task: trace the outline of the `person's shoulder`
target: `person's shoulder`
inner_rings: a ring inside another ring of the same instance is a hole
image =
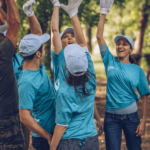
[[[3,39],[0,43],[1,47],[3,46],[8,47],[14,49],[14,45],[13,44],[9,38],[5,37],[4,40]]]
[[[29,70],[23,70],[20,72],[20,76],[18,81],[18,85],[22,84],[23,83],[27,83],[33,86],[34,87],[39,88],[41,84],[42,78],[42,77],[39,70],[35,71]]]

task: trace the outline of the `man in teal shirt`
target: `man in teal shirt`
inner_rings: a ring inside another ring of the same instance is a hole
[[[49,34],[43,34],[42,36],[42,31],[39,23],[33,12],[32,6],[34,3],[33,1],[29,1],[24,4],[23,8],[24,12],[28,15],[29,18],[31,34],[24,37],[20,42],[19,51],[22,55],[24,59],[24,63],[22,67],[19,68],[18,92],[19,96],[19,102],[20,120],[28,129],[32,131],[32,144],[35,149],[40,150],[49,150],[50,148],[49,143],[50,145],[52,135],[55,125],[55,108],[54,104],[55,98],[55,89],[47,73],[43,64],[43,61],[45,53],[45,48],[44,43],[50,39]]]

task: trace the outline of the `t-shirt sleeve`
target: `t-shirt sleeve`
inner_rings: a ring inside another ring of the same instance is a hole
[[[99,46],[100,48],[101,57],[104,63],[106,69],[110,61],[114,60],[115,59],[113,55],[111,54],[107,45],[106,46],[106,42],[104,45]]]
[[[139,91],[140,96],[149,95],[150,95],[150,91],[146,76],[143,70],[144,69],[140,69],[139,83],[138,83],[137,87],[138,93]]]
[[[88,61],[88,70],[91,74],[92,76],[91,80],[92,78],[91,82],[95,84],[93,85],[97,85],[96,77],[96,73],[95,72],[93,63],[90,55],[88,50],[87,46],[83,47],[82,47],[84,51],[86,54]]]
[[[36,95],[35,89],[34,88],[31,84],[27,83],[23,83],[19,85],[18,86],[19,103],[19,109],[27,109],[31,110],[33,109],[33,105]]]
[[[59,54],[55,54],[51,49],[51,69],[53,74],[54,80],[55,89],[57,90],[59,87],[60,83],[64,81],[66,79],[66,75],[65,77],[67,71],[65,70],[66,64],[65,66],[65,61],[63,49],[62,49]]]
[[[0,42],[0,58],[6,61],[12,61],[12,59],[14,52],[14,46],[12,42],[11,42],[6,36],[4,40]]]
[[[69,126],[68,125],[70,122],[71,121],[73,112],[76,107],[76,106],[70,98],[66,95],[62,94],[58,94],[57,98],[56,99],[56,114],[55,123],[59,125],[65,126]]]

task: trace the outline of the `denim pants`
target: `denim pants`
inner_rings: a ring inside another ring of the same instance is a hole
[[[106,112],[105,114],[104,125],[105,138],[106,146],[106,150],[121,150],[122,134],[122,129],[123,129],[126,140],[126,145],[128,149],[129,150],[141,150],[141,137],[136,137],[136,133],[135,133],[140,122],[140,121],[139,117],[138,112],[133,113],[125,115],[122,115],[114,114]]]
[[[73,139],[61,140],[57,148],[57,150],[99,150],[99,146],[98,135],[96,135],[96,136],[84,139]]]
[[[37,150],[50,150],[50,147],[47,140],[41,137],[33,137],[32,135],[32,146]]]

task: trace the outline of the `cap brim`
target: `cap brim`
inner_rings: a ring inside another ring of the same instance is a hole
[[[41,35],[40,37],[42,41],[43,44],[49,40],[50,40],[50,35],[46,33],[46,34]]]
[[[61,39],[62,38],[64,34],[69,32],[74,34],[74,29],[71,27],[67,27],[69,28],[65,29],[65,31],[63,31],[60,35]]]
[[[128,42],[128,39],[122,35],[117,35],[119,36],[116,36],[114,40],[117,45],[118,40],[121,39],[126,39]]]
[[[0,28],[0,33],[2,33],[6,31],[7,29],[7,24],[3,25],[1,25]]]

